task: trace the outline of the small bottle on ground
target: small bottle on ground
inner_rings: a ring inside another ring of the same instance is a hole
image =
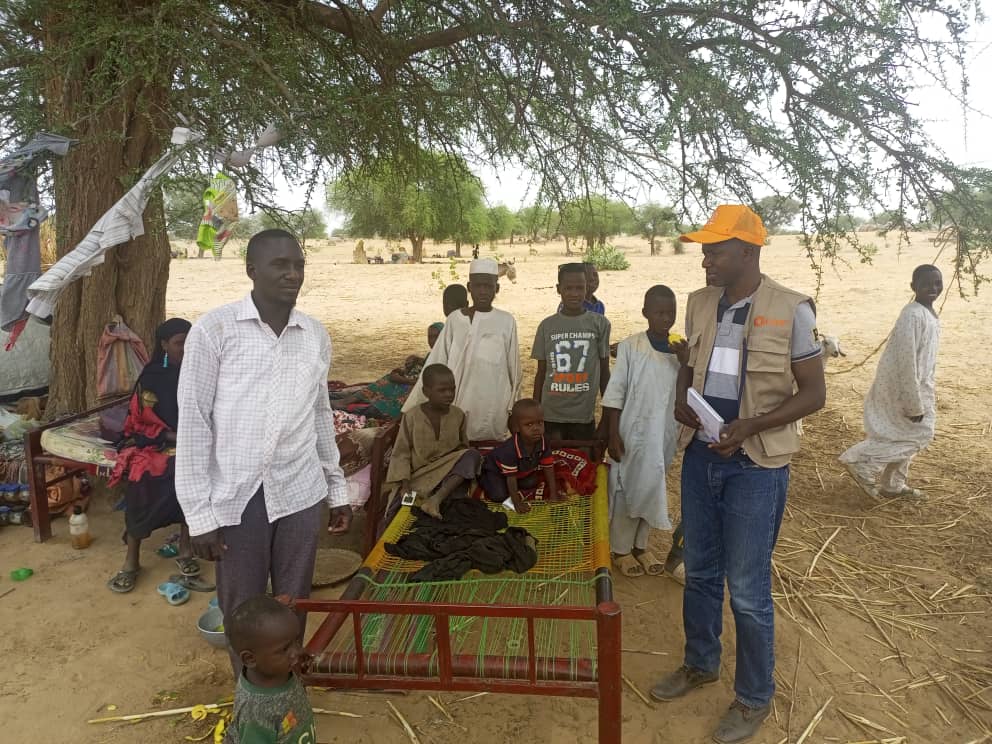
[[[69,529],[71,544],[74,549],[83,549],[88,548],[92,541],[88,526],[88,518],[79,505],[73,506],[73,513],[69,520]]]

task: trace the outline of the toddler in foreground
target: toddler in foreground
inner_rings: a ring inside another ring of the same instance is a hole
[[[258,595],[247,600],[225,618],[225,632],[230,645],[243,664],[243,672],[237,683],[234,700],[233,721],[226,731],[224,744],[308,744],[317,741],[313,713],[305,688],[294,670],[304,657],[300,639],[300,620],[289,607],[266,595]]]

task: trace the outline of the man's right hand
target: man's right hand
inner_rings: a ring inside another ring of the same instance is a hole
[[[675,419],[680,423],[693,429],[698,430],[702,427],[700,420],[696,414],[685,400],[677,400],[675,405],[674,412]]]
[[[205,560],[212,561],[217,561],[222,559],[223,553],[227,550],[227,546],[223,541],[221,529],[217,529],[201,535],[191,537],[192,549],[195,557]]]

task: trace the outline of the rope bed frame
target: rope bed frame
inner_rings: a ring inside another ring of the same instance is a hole
[[[43,432],[86,418],[130,399],[129,395],[106,402],[79,414],[59,419],[24,434],[24,449],[27,467],[30,496],[30,507],[35,542],[43,542],[52,537],[50,514],[48,510],[47,487],[72,477],[84,474],[96,474],[97,468],[91,463],[69,459],[46,452],[40,443]],[[367,519],[361,542],[362,555],[367,555],[376,543],[376,526],[381,520],[386,507],[382,486],[384,482],[390,453],[399,428],[394,424],[381,427],[376,433],[370,453],[371,474],[370,481],[370,495],[365,507]],[[64,474],[50,480],[46,479],[45,470],[46,465],[60,466],[66,469]]]
[[[424,564],[387,555],[384,546],[409,530],[414,518],[408,507],[402,507],[339,600],[297,600],[297,609],[326,615],[305,646],[312,657],[303,676],[306,685],[346,689],[403,689],[468,692],[475,691],[598,698],[599,744],[618,744],[621,740],[621,609],[613,599],[608,534],[607,467],[599,464],[594,495],[571,497],[565,502],[538,504],[526,515],[510,514],[510,523],[527,528],[538,540],[539,563],[525,574],[504,573],[488,576],[473,572],[458,581],[410,583],[407,576]]]
[[[78,414],[56,420],[24,434],[24,449],[28,473],[28,479],[30,494],[30,507],[35,542],[44,542],[52,536],[50,515],[48,509],[47,487],[62,481],[83,474],[96,474],[96,467],[91,463],[60,457],[46,452],[41,445],[42,432],[83,419],[128,400],[130,394],[110,401]],[[46,480],[45,465],[60,466],[66,469],[64,474],[50,480]]]

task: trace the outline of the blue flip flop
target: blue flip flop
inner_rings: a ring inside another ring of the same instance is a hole
[[[163,596],[170,605],[176,606],[181,605],[188,601],[190,597],[189,591],[185,588],[176,583],[170,582],[166,582],[159,585],[157,589],[158,593]]]

